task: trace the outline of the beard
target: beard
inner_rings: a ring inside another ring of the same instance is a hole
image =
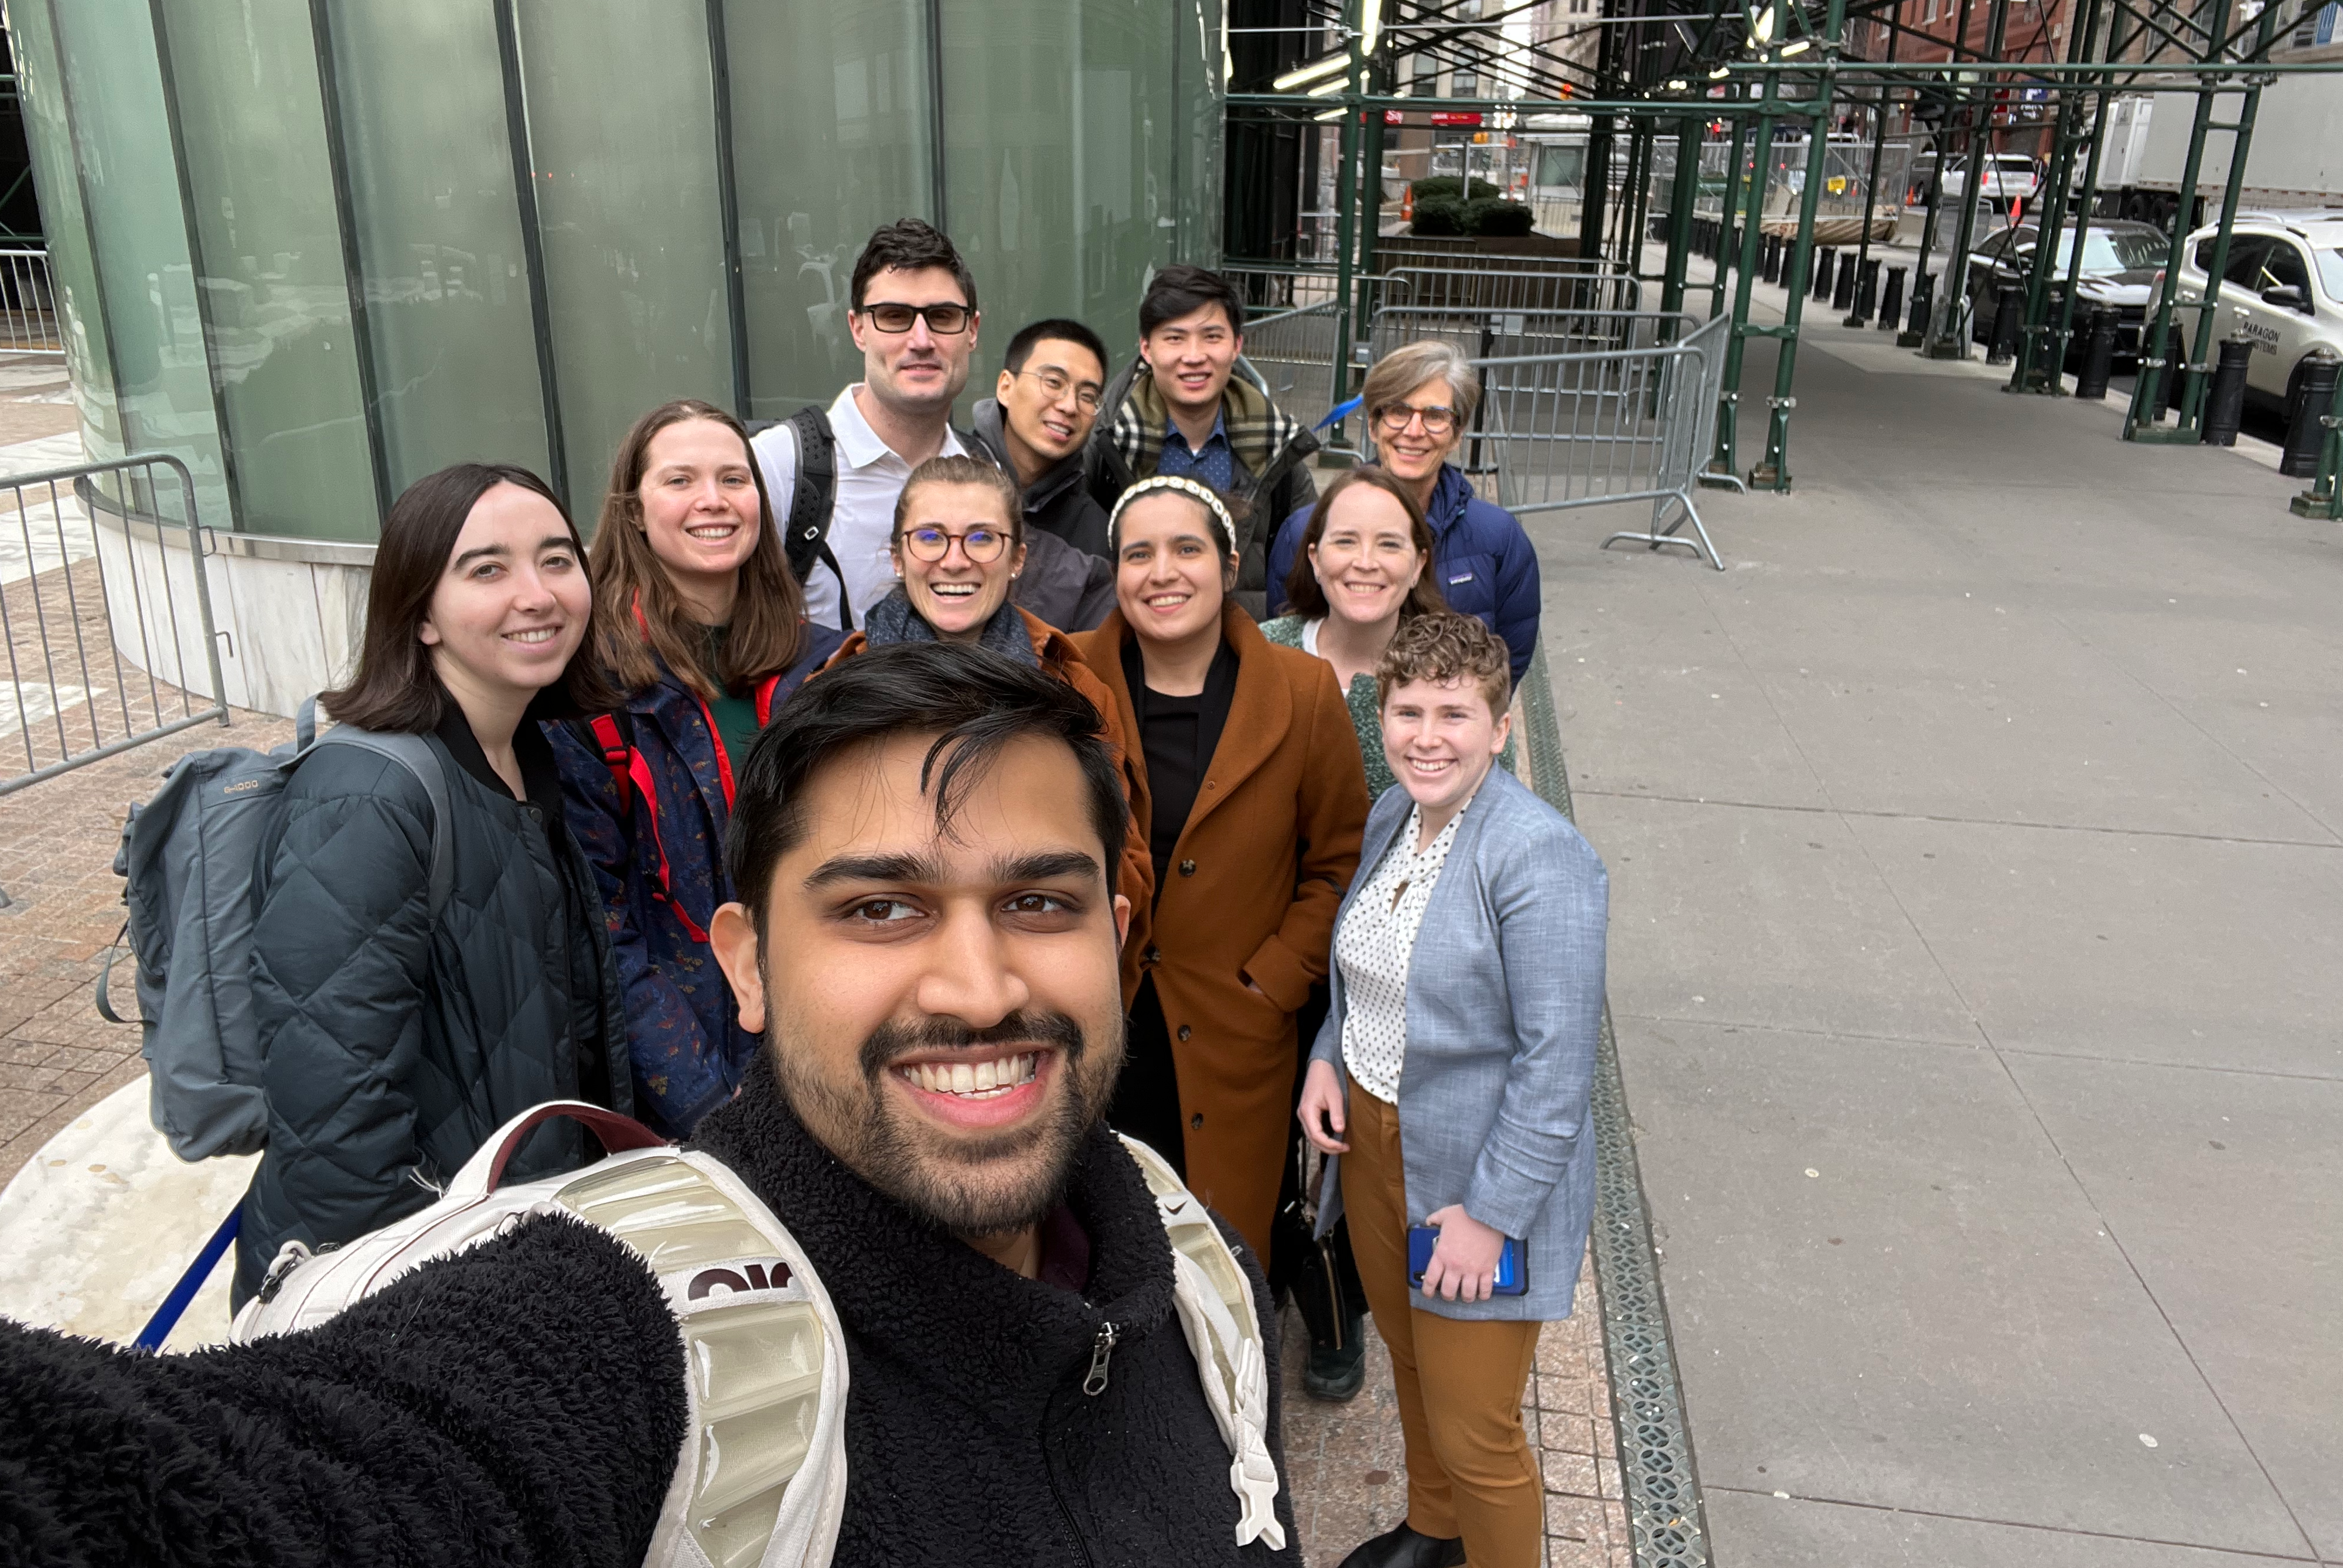
[[[883,1023],[866,1039],[858,1053],[859,1082],[840,1083],[824,1079],[807,1065],[815,1053],[790,1050],[784,1040],[774,1052],[779,1087],[792,1111],[823,1145],[863,1181],[925,1222],[961,1237],[1013,1231],[1036,1224],[1061,1201],[1083,1140],[1103,1114],[1124,1050],[1119,1025],[1109,1039],[1092,1042],[1073,1018],[1062,1013],[1031,1014],[1020,1011],[980,1030],[946,1016],[914,1024]],[[956,1135],[922,1123],[886,1093],[880,1077],[903,1057],[920,1051],[970,1049],[986,1045],[1052,1047],[1057,1054],[1043,1114],[1028,1126],[981,1136]]]

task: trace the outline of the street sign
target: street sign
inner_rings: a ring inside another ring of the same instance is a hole
[[[1396,109],[1385,109],[1383,116],[1383,123],[1388,126],[1398,126],[1403,125],[1404,119],[1403,112]]]
[[[1429,116],[1432,124],[1436,126],[1480,126],[1483,120],[1480,112],[1434,112]]]

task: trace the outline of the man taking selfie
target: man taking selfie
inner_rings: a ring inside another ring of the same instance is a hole
[[[1093,710],[1066,685],[974,648],[914,643],[870,652],[809,683],[777,716],[742,769],[727,858],[741,901],[719,910],[710,933],[748,1026],[769,1043],[734,1102],[706,1118],[689,1151],[624,1155],[565,1178],[558,1198],[518,1208],[475,1245],[365,1289],[320,1326],[186,1356],[150,1357],[0,1323],[0,1536],[34,1562],[301,1564],[761,1563],[772,1542],[790,1563],[1298,1563],[1277,1436],[1273,1322],[1258,1262],[1225,1226],[1181,1240],[1195,1201],[1100,1125],[1123,1053],[1118,949],[1130,912],[1112,887],[1128,812]],[[837,1486],[828,1498],[724,1489],[741,1467],[808,1468],[837,1412],[777,1422],[772,1357],[727,1363],[719,1339],[678,1332],[733,1291],[743,1303],[818,1301],[847,1361]],[[616,1170],[670,1169],[707,1157],[820,1279],[782,1291],[789,1269],[675,1271],[666,1251],[618,1239],[655,1222],[688,1250],[698,1221],[629,1199],[624,1221],[578,1194]],[[287,1302],[339,1253],[278,1269]],[[460,1192],[425,1212],[456,1224]]]

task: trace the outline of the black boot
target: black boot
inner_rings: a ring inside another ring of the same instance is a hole
[[[1322,1342],[1313,1336],[1302,1378],[1304,1392],[1312,1399],[1328,1402],[1347,1402],[1362,1391],[1364,1376],[1363,1315],[1352,1312],[1344,1315],[1340,1335]]]
[[[1365,1542],[1342,1561],[1341,1568],[1461,1568],[1466,1562],[1462,1538],[1436,1538],[1419,1533],[1403,1523],[1393,1530]]]

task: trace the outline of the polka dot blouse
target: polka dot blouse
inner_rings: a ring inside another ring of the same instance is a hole
[[[1406,1042],[1405,1006],[1407,980],[1413,945],[1427,905],[1464,813],[1460,810],[1420,854],[1413,850],[1421,830],[1421,807],[1414,809],[1342,921],[1333,948],[1344,987],[1345,1010],[1342,1040],[1344,1062],[1353,1084],[1387,1103],[1396,1104]]]

